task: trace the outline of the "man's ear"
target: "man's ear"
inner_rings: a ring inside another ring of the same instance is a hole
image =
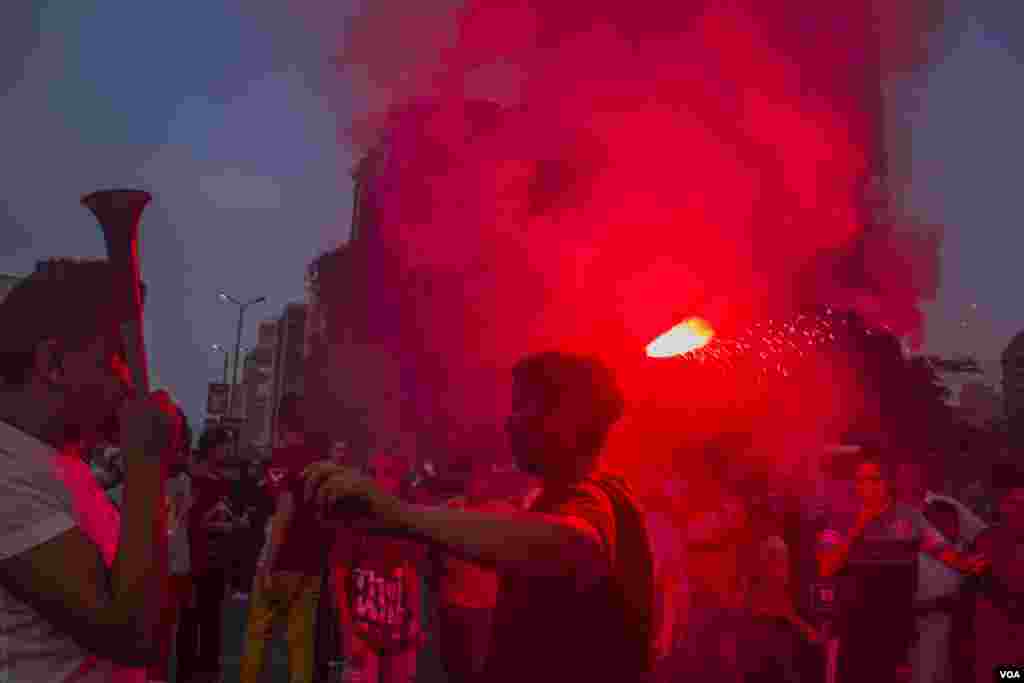
[[[33,374],[49,384],[56,384],[62,381],[64,373],[64,355],[56,339],[48,338],[39,342],[36,346],[33,358]]]

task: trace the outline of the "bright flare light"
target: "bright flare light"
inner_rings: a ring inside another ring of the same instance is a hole
[[[647,346],[646,351],[648,358],[666,358],[684,355],[702,348],[708,344],[714,336],[714,331],[709,323],[700,318],[692,317],[680,323],[658,337]]]

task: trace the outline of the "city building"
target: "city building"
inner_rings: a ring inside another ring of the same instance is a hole
[[[1004,414],[1004,400],[1002,395],[993,387],[983,382],[974,381],[964,384],[959,393],[959,404],[956,409],[958,417],[970,425],[981,428],[998,422]]]
[[[247,411],[247,400],[246,383],[243,378],[234,388],[235,395],[233,403],[230,408],[230,418],[235,421],[244,421]]]
[[[1008,423],[1009,434],[1014,441],[1018,443],[1024,434],[1024,330],[1016,335],[1001,355],[1003,375],[1002,381],[1005,412]]]
[[[293,393],[301,396],[305,395],[304,357],[307,338],[307,307],[305,303],[294,302],[287,305],[276,323],[276,328],[272,366],[271,403],[270,410],[268,444],[275,444],[277,437],[278,411],[282,397],[286,394]]]
[[[257,346],[246,355],[243,370],[247,410],[242,435],[243,443],[249,444],[265,457],[269,457],[272,440],[272,402],[277,351],[278,325],[276,320],[263,321],[259,326]]]

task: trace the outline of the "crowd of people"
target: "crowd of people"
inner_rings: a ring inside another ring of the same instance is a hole
[[[781,681],[904,681],[918,683],[953,683],[989,680],[998,667],[1021,666],[1024,620],[1016,609],[1024,587],[1024,514],[1019,503],[1024,492],[1024,470],[1009,461],[992,476],[993,518],[983,518],[957,500],[937,492],[938,459],[867,446],[848,456],[819,497],[772,494],[773,483],[749,469],[726,465],[715,474],[722,487],[709,504],[666,518],[684,521],[659,533],[665,523],[655,518],[650,525],[655,548],[667,533],[678,543],[663,564],[676,576],[660,580],[658,586],[679,586],[670,602],[675,633],[662,639],[662,680]],[[692,501],[693,497],[676,495],[671,500]],[[986,539],[1001,538],[999,550]]]
[[[468,463],[462,495],[426,496],[402,447],[374,449],[360,467],[350,451],[308,428],[301,397],[287,395],[280,405],[280,440],[267,464],[240,461],[231,431],[217,425],[204,431],[194,449],[183,413],[165,392],[135,397],[116,320],[100,304],[114,282],[104,261],[83,261],[41,271],[21,282],[0,305],[0,317],[11,331],[0,344],[0,672],[11,680],[74,683],[169,681],[172,655],[178,683],[211,683],[224,679],[223,618],[226,601],[245,601],[248,613],[239,678],[244,683],[261,681],[275,629],[283,625],[291,682],[412,683],[425,645],[434,640],[447,681],[458,683],[591,680],[852,683],[856,681],[943,683],[990,680],[994,669],[1024,663],[1024,469],[1012,465],[993,476],[994,518],[937,493],[934,457],[864,446],[816,497],[786,489],[786,482],[749,466],[743,443],[723,440],[704,453],[714,475],[699,481],[683,472],[667,472],[659,492],[640,498],[626,478],[603,465],[606,437],[623,412],[625,400],[610,369],[594,359],[560,351],[527,356],[512,371],[513,403],[504,429],[521,478],[511,492],[484,457]]]

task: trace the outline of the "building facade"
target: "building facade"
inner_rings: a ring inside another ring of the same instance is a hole
[[[959,396],[959,400],[956,412],[962,420],[973,426],[981,428],[998,422],[1004,416],[1004,400],[1001,394],[994,388],[983,382],[968,382],[962,387]]]
[[[272,381],[270,398],[271,404],[268,425],[268,444],[275,444],[278,437],[277,426],[281,398],[286,394],[292,393],[305,396],[305,384],[304,361],[307,338],[307,304],[295,302],[287,305],[276,323],[274,350],[272,365]]]
[[[1009,435],[1013,444],[1018,444],[1022,443],[1021,439],[1024,435],[1024,331],[1016,335],[1004,351],[1001,358],[1003,375],[1002,380],[1004,405],[1008,425]]]
[[[251,445],[265,457],[269,456],[272,440],[272,404],[277,342],[277,321],[272,320],[261,322],[258,331],[258,345],[246,355],[243,372],[246,386],[245,392],[247,409],[245,425],[242,435],[243,442]]]

